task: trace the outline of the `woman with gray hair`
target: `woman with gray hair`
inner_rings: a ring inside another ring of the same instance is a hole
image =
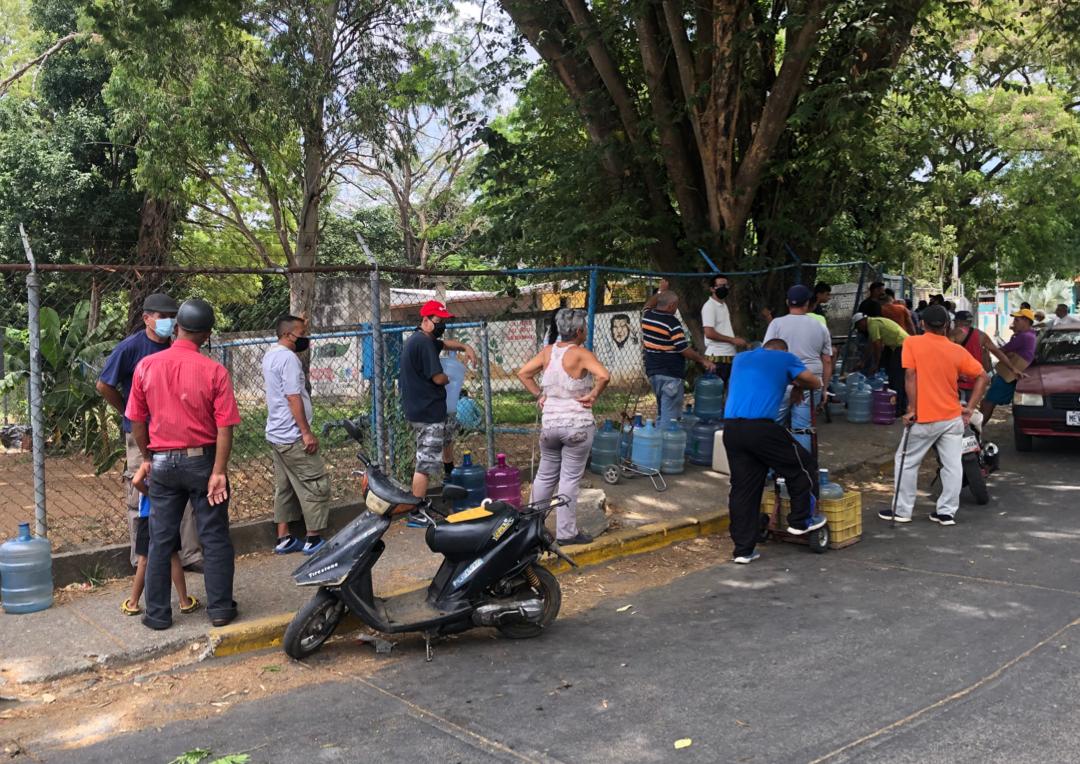
[[[531,502],[548,501],[557,493],[566,496],[570,503],[557,509],[557,541],[562,544],[581,544],[590,542],[593,538],[577,529],[576,506],[580,480],[585,472],[595,432],[596,425],[590,408],[610,380],[610,374],[592,352],[582,346],[586,337],[586,314],[583,309],[559,309],[555,318],[559,341],[544,348],[518,371],[518,376],[524,386],[536,399],[542,411],[540,439],[541,460],[532,487]],[[535,378],[542,372],[540,383]]]

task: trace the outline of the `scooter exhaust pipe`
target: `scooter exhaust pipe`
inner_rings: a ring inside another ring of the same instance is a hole
[[[472,612],[472,621],[477,626],[495,626],[507,623],[539,623],[542,618],[544,609],[544,601],[538,598],[530,598],[517,600],[502,600],[481,605]]]

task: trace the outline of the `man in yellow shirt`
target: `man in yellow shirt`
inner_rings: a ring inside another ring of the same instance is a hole
[[[896,322],[887,318],[870,316],[857,312],[853,317],[854,328],[868,338],[870,347],[870,359],[866,374],[873,375],[882,367],[888,375],[890,388],[896,392],[896,416],[903,416],[907,406],[907,401],[902,363],[902,352],[903,342],[910,336]]]

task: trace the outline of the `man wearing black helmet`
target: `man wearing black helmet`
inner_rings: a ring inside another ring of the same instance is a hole
[[[136,566],[136,520],[139,515],[139,494],[130,481],[143,460],[131,432],[131,422],[123,416],[135,368],[143,358],[168,348],[174,334],[175,318],[179,305],[168,294],[156,293],[146,297],[142,307],[143,329],[122,340],[108,355],[96,386],[98,392],[122,417],[121,425],[126,447],[126,463],[123,475],[131,545],[130,558],[132,566]],[[180,526],[180,560],[187,570],[201,571],[202,553],[198,541],[198,535],[190,505],[185,510]]]
[[[191,501],[204,553],[204,574],[208,614],[214,626],[224,626],[235,618],[237,611],[233,598],[234,552],[229,534],[227,465],[232,443],[232,427],[241,422],[229,375],[225,368],[198,351],[209,337],[214,324],[214,312],[208,302],[196,299],[183,302],[177,313],[177,338],[169,349],[146,358],[136,367],[126,412],[143,459],[142,471],[150,470],[150,543],[145,584],[146,610],[142,623],[152,629],[166,629],[172,624],[170,562],[184,505]]]

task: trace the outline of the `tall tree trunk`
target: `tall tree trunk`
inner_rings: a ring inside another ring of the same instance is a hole
[[[169,264],[172,245],[172,236],[177,218],[177,207],[173,199],[156,197],[146,194],[140,212],[140,223],[135,256],[135,264],[152,268]],[[129,334],[142,326],[142,303],[148,295],[162,290],[165,284],[165,275],[158,271],[146,271],[139,274],[130,284],[128,326]]]
[[[309,267],[316,265],[319,239],[319,216],[324,170],[324,137],[321,124],[311,124],[304,131],[304,180],[300,213],[297,224],[297,240],[292,266]],[[289,274],[290,298],[290,313],[312,320],[315,290],[315,274],[311,272]]]

